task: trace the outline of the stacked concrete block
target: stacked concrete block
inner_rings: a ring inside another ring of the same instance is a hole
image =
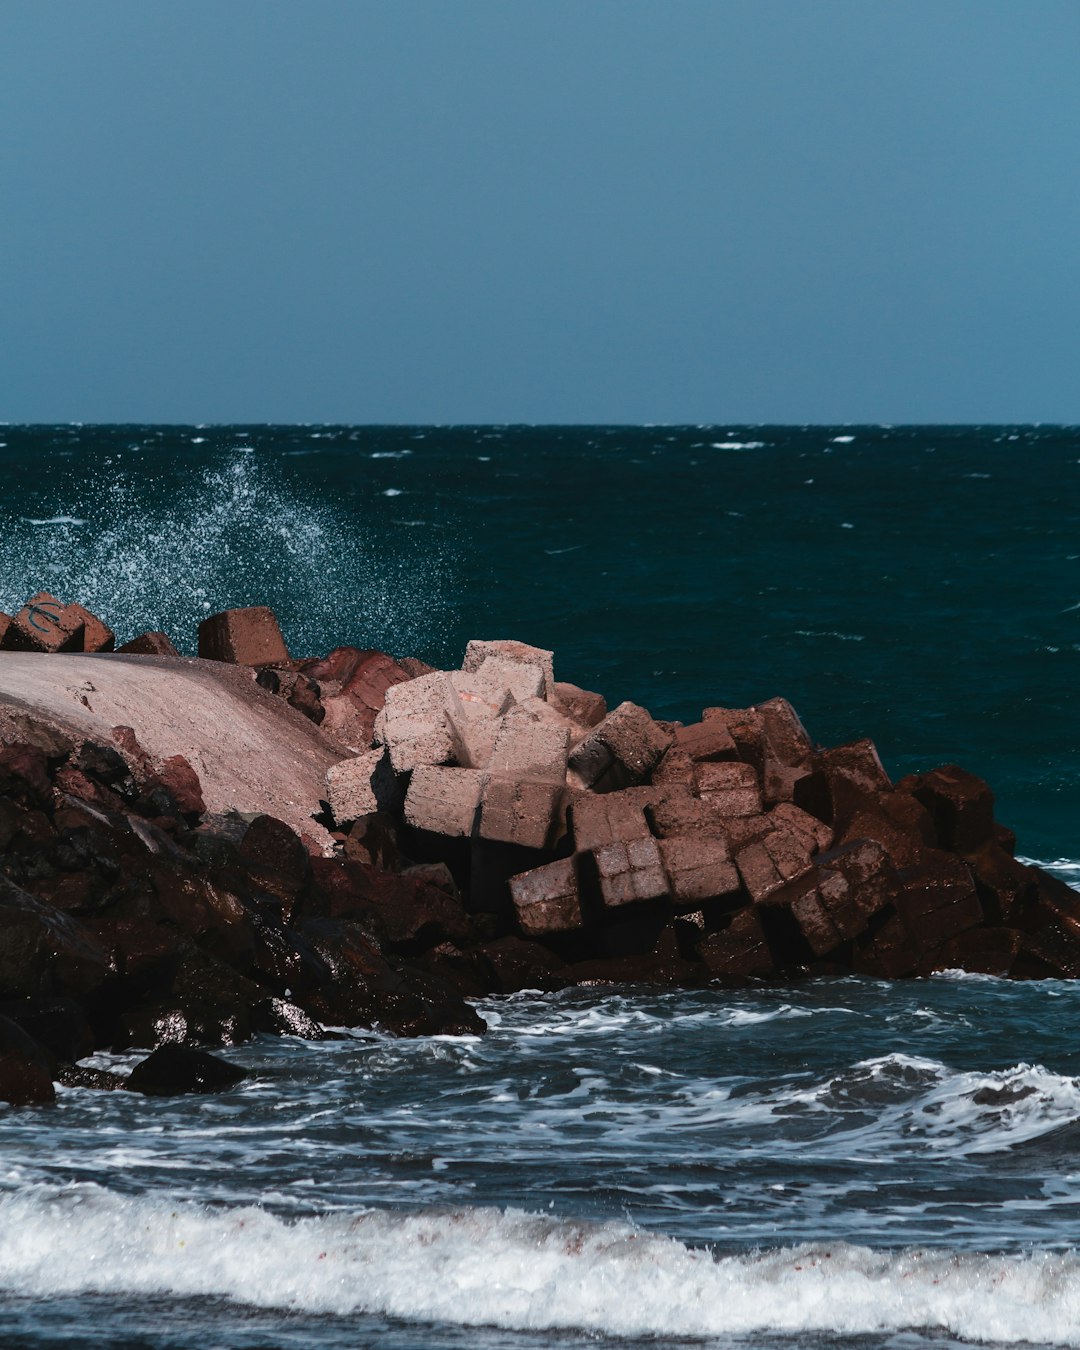
[[[516,666],[532,667],[540,672],[540,684],[531,691],[550,701],[555,697],[555,685],[553,669],[553,653],[527,644],[511,640],[470,640],[467,645],[462,667],[465,672],[477,672],[486,660],[491,659]],[[528,692],[520,697],[529,697]]]
[[[700,798],[709,803],[723,816],[755,816],[762,814],[763,806],[759,778],[752,766],[738,761],[710,762],[695,763],[693,771],[695,788]]]
[[[646,817],[646,806],[654,800],[651,789],[625,789],[609,794],[576,793],[571,799],[569,815],[571,833],[575,849],[579,851],[591,850],[616,841],[647,837],[651,834],[650,825]]]
[[[602,695],[586,690],[569,682],[555,682],[553,703],[569,718],[576,723],[586,728],[594,727],[601,722],[607,713],[606,701]]]
[[[421,765],[412,770],[404,805],[404,815],[407,823],[417,829],[449,838],[469,838],[473,835],[485,779],[481,771],[468,768]]]
[[[492,773],[484,775],[480,801],[480,815],[476,833],[479,839],[542,851],[552,845],[564,829],[565,786],[560,783],[539,781]]]
[[[915,867],[903,869],[899,874],[903,889],[896,901],[896,907],[902,921],[920,951],[927,951],[982,923],[984,916],[970,871],[961,860],[947,853],[941,853]]]
[[[816,765],[824,776],[827,785],[832,822],[837,829],[842,829],[857,810],[864,809],[874,810],[878,807],[881,796],[892,792],[893,786],[885,771],[873,742],[868,739],[860,740],[820,752],[816,757]]]
[[[707,721],[702,721],[678,728],[674,735],[674,748],[685,753],[691,761],[717,761],[738,759],[738,748],[725,722],[719,719]]]
[[[669,894],[669,885],[658,842],[650,836],[625,841],[618,840],[594,850],[591,854],[597,875],[601,900],[606,908],[613,909],[628,905],[665,899]]]
[[[486,768],[493,752],[501,718],[513,703],[511,691],[504,685],[477,673],[450,672],[447,678],[445,713],[451,736],[454,757],[460,766],[474,768]]]
[[[447,700],[447,681],[441,671],[387,688],[385,705],[375,721],[374,732],[377,743],[387,746],[394,772],[404,773],[420,765],[435,765],[450,763],[454,756],[454,746],[446,712]]]
[[[579,930],[583,923],[577,868],[573,857],[553,862],[512,877],[509,882],[511,897],[517,920],[523,934],[528,937],[540,937]]]
[[[524,711],[514,708],[500,719],[488,766],[492,773],[519,777],[565,785],[567,771],[569,736],[565,727],[537,720]]]
[[[751,908],[736,914],[727,927],[704,937],[698,948],[698,954],[711,977],[738,981],[757,978],[766,978],[776,973],[776,965],[758,914]]]
[[[740,897],[741,879],[724,840],[698,836],[669,837],[659,841],[658,845],[662,863],[669,882],[669,891],[673,905],[681,907],[698,907],[707,902],[730,902]]]
[[[630,702],[624,702],[610,713],[571,752],[569,766],[583,786],[598,792],[612,791],[646,781],[671,744],[673,735],[658,724],[646,710]]]
[[[934,823],[938,840],[942,847],[962,853],[971,852],[994,839],[994,799],[992,791],[983,780],[955,765],[947,765],[904,781],[911,794],[926,808]]]
[[[797,835],[789,830],[770,830],[757,841],[746,845],[735,856],[735,861],[747,892],[753,901],[760,902],[789,882],[809,871],[812,866],[810,856]]]
[[[87,653],[110,652],[115,648],[115,636],[112,630],[100,619],[86,608],[78,604],[72,604],[67,607],[72,615],[82,620],[84,628],[82,650]]]

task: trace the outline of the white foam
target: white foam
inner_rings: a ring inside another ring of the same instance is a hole
[[[738,442],[740,441],[726,441],[709,443],[711,448],[726,450],[748,450],[752,449],[765,448],[766,443],[758,441]]]
[[[0,1284],[26,1297],[45,1297],[84,1292],[225,1297],[244,1304],[344,1315],[366,1312],[422,1322],[439,1321],[537,1331],[572,1327],[612,1335],[715,1336],[758,1332],[863,1334],[934,1328],[968,1340],[1080,1345],[1080,1260],[1073,1252],[1004,1255],[925,1250],[881,1251],[842,1244],[816,1244],[719,1258],[621,1223],[595,1225],[490,1208],[408,1213],[372,1210],[284,1221],[256,1208],[213,1209],[120,1197],[91,1184],[64,1188],[29,1188],[0,1199]]]
[[[845,444],[854,442],[855,437],[851,435],[841,435],[832,438],[832,443],[837,444]]]
[[[86,519],[69,515],[58,515],[46,518],[38,518],[22,517],[25,522],[33,526],[45,526],[62,524],[79,525],[84,525],[88,523]]]

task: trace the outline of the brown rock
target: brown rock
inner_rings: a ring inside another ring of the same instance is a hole
[[[198,776],[186,758],[181,755],[173,755],[164,760],[157,769],[157,777],[172,796],[180,812],[191,821],[201,816],[206,809]]]
[[[15,1106],[46,1104],[56,1101],[50,1060],[41,1046],[20,1027],[6,1016],[0,1016],[0,1100]]]
[[[406,673],[411,680],[435,672],[435,667],[418,658],[406,656],[399,658],[397,663]]]
[[[245,665],[286,664],[290,658],[277,620],[272,610],[263,605],[227,610],[206,619],[200,623],[198,631],[198,653],[201,658]]]
[[[82,620],[84,627],[82,650],[87,653],[104,652],[111,652],[115,645],[115,636],[112,630],[99,618],[81,605],[72,604],[66,607],[72,615]]]
[[[179,653],[172,642],[166,634],[156,630],[141,634],[127,642],[117,649],[117,653],[135,655],[178,657]]]
[[[74,609],[47,592],[39,592],[33,596],[13,618],[0,639],[0,645],[4,650],[52,653],[75,652],[82,650],[84,627],[82,618]]]
[[[1005,927],[970,930],[926,954],[919,966],[919,973],[928,975],[936,971],[962,969],[969,972],[1004,977],[1009,976],[1020,953],[1024,935],[1017,930]]]
[[[4,637],[13,620],[12,616],[0,610],[0,650],[4,649]]]
[[[556,861],[510,878],[509,887],[519,926],[526,937],[542,937],[554,933],[573,931],[582,928],[583,920],[575,859],[569,858]]]
[[[920,953],[898,914],[893,913],[869,929],[866,934],[855,941],[851,964],[854,972],[890,979],[900,978],[914,974],[920,963]]]
[[[511,936],[483,944],[480,951],[490,964],[495,984],[493,992],[508,994],[527,989],[550,991],[561,989],[573,982],[563,962],[553,953],[539,943]]]
[[[663,730],[646,710],[630,702],[624,702],[611,712],[574,748],[568,764],[585,786],[599,792],[606,792],[633,785],[647,779],[672,742],[671,734]]]
[[[344,843],[344,856],[348,859],[371,865],[387,871],[398,871],[401,862],[397,833],[397,817],[388,812],[378,811],[357,817],[351,826]],[[441,867],[445,864],[432,864],[426,866]]]

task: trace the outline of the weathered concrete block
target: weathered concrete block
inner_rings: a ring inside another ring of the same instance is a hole
[[[67,607],[72,613],[82,619],[84,627],[82,651],[89,653],[113,651],[115,644],[115,636],[112,630],[99,618],[86,608],[78,604],[72,604]]]
[[[914,867],[903,869],[899,874],[903,889],[895,902],[897,910],[906,928],[921,951],[928,951],[967,930],[983,923],[984,916],[970,871],[962,861],[950,854],[939,853],[936,857]]]
[[[651,781],[653,785],[676,787],[683,786],[690,788],[694,782],[694,761],[688,752],[673,744],[665,753],[652,772]]]
[[[723,816],[752,816],[762,814],[763,805],[758,778],[753,766],[737,761],[696,763],[694,769],[694,781],[697,792],[701,799],[711,803]]]
[[[445,713],[452,741],[454,758],[461,766],[479,769],[487,767],[493,753],[502,715],[512,706],[513,700],[509,688],[477,673],[455,671],[448,674]]]
[[[942,847],[964,853],[977,849],[994,839],[994,796],[988,784],[980,778],[955,765],[946,765],[909,780],[911,793],[928,811],[933,819]]]
[[[446,678],[442,672],[435,672],[387,688],[384,708],[377,716],[374,726],[376,742],[386,745],[395,772],[406,772],[420,765],[446,764],[454,758],[454,748],[446,711],[448,695]]]
[[[450,837],[472,837],[484,783],[483,771],[465,768],[419,765],[413,770],[405,800],[404,812],[407,823],[418,829]]]
[[[489,767],[494,773],[565,784],[568,760],[569,735],[565,727],[538,721],[526,713],[512,709],[500,719]]]
[[[585,690],[576,685],[565,682],[556,682],[554,688],[555,695],[554,702],[571,720],[587,728],[595,726],[601,722],[607,713],[606,701],[600,694]]]
[[[805,844],[810,854],[826,850],[833,844],[833,833],[832,828],[792,803],[785,802],[776,805],[768,813],[769,819],[779,828],[785,828],[796,834]]]
[[[620,840],[603,846],[592,853],[598,878],[602,901],[606,907],[613,908],[629,904],[662,899],[669,895],[669,886],[657,841],[648,837],[624,841]]]
[[[4,612],[0,611],[0,650],[4,649],[4,637],[13,620],[13,617]]]
[[[887,979],[903,978],[915,973],[920,961],[920,954],[898,914],[891,914],[878,926],[872,928],[862,937],[855,940],[851,963],[854,971]]]
[[[674,749],[683,751],[694,761],[712,761],[733,760],[738,758],[738,748],[725,722],[719,719],[713,719],[684,726],[675,730]]]
[[[902,891],[902,885],[897,872],[883,848],[875,840],[859,839],[819,854],[815,859],[818,869],[836,871],[844,877],[849,887],[851,901],[867,916],[872,918],[883,913],[895,905]]]
[[[117,649],[120,654],[177,657],[179,653],[172,642],[165,633],[155,630],[138,635]]]
[[[786,831],[771,831],[756,842],[748,844],[736,853],[735,861],[747,892],[755,902],[761,902],[785,884],[810,869],[811,864],[808,854],[804,851],[795,835]]]
[[[672,902],[678,905],[699,905],[706,902],[733,899],[741,894],[740,875],[731,858],[726,842],[721,839],[711,839],[697,835],[661,839],[659,846],[662,863],[669,880]]]
[[[379,803],[373,780],[380,765],[384,759],[384,751],[377,750],[344,760],[330,767],[326,774],[326,798],[335,821],[339,827],[379,809]]]
[[[694,796],[688,787],[680,785],[673,787],[663,785],[658,789],[654,781],[651,799],[646,806],[646,814],[654,834],[661,839],[703,835],[727,840],[727,819],[714,804]],[[622,794],[607,794],[608,797]]]
[[[590,726],[577,722],[566,713],[559,704],[547,702],[538,696],[519,701],[514,710],[526,714],[536,721],[552,726],[563,728],[567,732],[570,747],[576,746],[590,731]]]
[[[469,672],[477,671],[486,659],[495,658],[501,661],[538,668],[542,674],[543,682],[539,692],[550,701],[554,696],[553,653],[515,640],[472,640],[467,643],[462,669]]]
[[[513,700],[517,702],[536,697],[543,697],[546,686],[544,672],[539,666],[506,660],[496,656],[488,656],[477,666],[475,673],[480,679],[501,685],[508,689]]]
[[[84,623],[81,615],[71,606],[66,604],[47,592],[39,592],[33,596],[11,620],[0,639],[0,646],[5,650],[33,651],[57,653],[83,650]]]
[[[562,812],[565,790],[562,784],[529,780],[492,773],[486,775],[481,794],[480,818],[477,833],[481,839],[541,850],[547,847],[558,835],[563,825]]]
[[[1009,977],[1020,954],[1024,936],[1020,931],[1004,927],[971,930],[958,937],[952,938],[924,956],[918,968],[920,974],[928,975],[938,971],[960,969],[970,972],[1001,977]]]
[[[699,944],[698,953],[713,978],[741,979],[762,978],[775,974],[775,965],[759,917],[753,910],[747,909],[735,915],[730,924],[725,929],[706,935]]]
[[[813,745],[794,708],[786,699],[777,697],[756,705],[756,712],[761,720],[766,741],[766,754],[785,767],[794,768],[807,764],[813,755]]]
[[[873,810],[878,806],[880,795],[891,793],[892,785],[883,767],[873,742],[868,739],[862,739],[851,743],[823,751],[816,758],[816,764],[824,774],[828,785],[834,826],[842,828],[857,809]]]
[[[754,767],[759,777],[764,773],[765,761],[765,732],[763,719],[756,708],[735,709],[710,707],[703,710],[702,721],[722,724],[735,743],[738,758]]]
[[[570,767],[588,787],[600,792],[615,790],[645,781],[672,743],[672,735],[661,727],[643,707],[625,701],[605,717],[573,751],[570,757]]]
[[[576,793],[570,799],[569,824],[575,849],[583,851],[599,848],[611,842],[650,836],[650,830],[645,811],[646,801],[650,799],[649,789],[625,789],[610,794]]]
[[[509,883],[512,901],[522,933],[528,937],[541,937],[554,933],[579,930],[583,925],[577,871],[574,858],[560,860],[512,877]]]
[[[324,691],[319,701],[322,711],[321,730],[340,743],[342,747],[356,754],[366,754],[372,747],[376,715],[343,693],[332,694]]]
[[[200,623],[198,631],[198,653],[201,658],[248,665],[288,663],[289,655],[277,620],[272,610],[264,605],[227,610],[209,617]]]

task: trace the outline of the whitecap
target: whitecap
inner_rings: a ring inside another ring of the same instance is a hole
[[[758,441],[738,442],[740,441],[726,441],[709,443],[711,448],[726,450],[748,450],[752,449],[765,448],[766,443]]]
[[[25,522],[34,526],[44,526],[60,524],[84,525],[89,522],[84,518],[80,518],[69,515],[59,515],[47,518],[39,518],[21,517]]]
[[[402,490],[395,488],[388,488],[383,490],[381,495],[388,497],[394,497],[402,495]]]
[[[845,444],[854,442],[856,438],[852,435],[840,435],[832,438],[832,443],[837,444]]]

